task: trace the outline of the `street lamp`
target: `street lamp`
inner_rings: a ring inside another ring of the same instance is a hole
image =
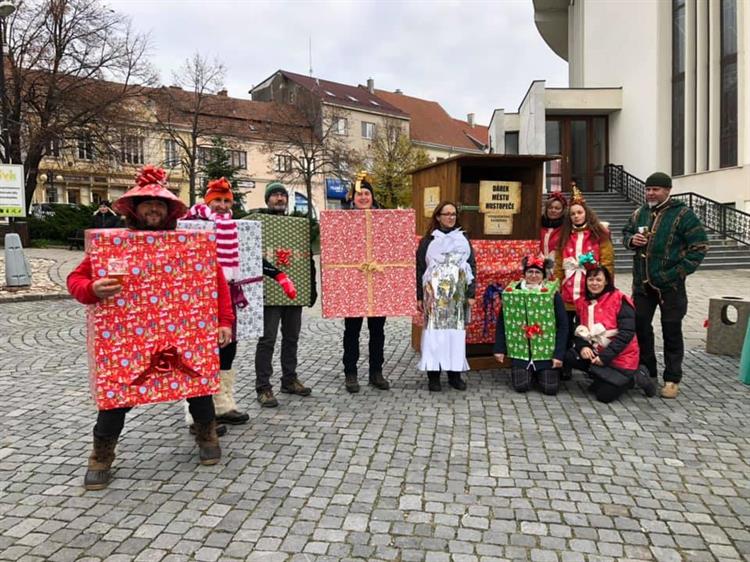
[[[16,8],[13,0],[0,0],[0,111],[2,114],[2,124],[3,163],[10,163],[10,143],[8,127],[7,106],[5,82],[5,55],[4,50],[6,31],[5,18],[13,14]]]
[[[47,174],[42,174],[39,178],[45,185],[49,180],[49,186],[46,190],[47,202],[52,203],[57,203],[57,191],[55,185],[56,180],[60,185],[64,181],[64,177],[59,174],[55,175],[54,173],[50,172]]]

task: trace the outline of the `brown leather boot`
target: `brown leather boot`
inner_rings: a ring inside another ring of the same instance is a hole
[[[111,466],[115,457],[115,450],[118,438],[99,438],[94,435],[93,442],[93,449],[88,462],[88,469],[84,478],[84,486],[86,490],[100,490],[106,488],[111,480]]]
[[[221,458],[221,451],[218,437],[216,429],[217,425],[216,420],[214,419],[209,422],[203,423],[195,422],[196,435],[195,439],[199,449],[200,464],[205,465],[213,465],[218,463]]]

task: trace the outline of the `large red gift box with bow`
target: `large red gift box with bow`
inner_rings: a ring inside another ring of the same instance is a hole
[[[321,212],[320,230],[321,244],[322,311],[323,318],[395,316],[411,316],[416,313],[415,214],[413,210],[329,210]]]
[[[539,254],[539,240],[471,240],[477,264],[476,289],[476,301],[472,309],[471,320],[467,328],[467,343],[472,344],[490,343],[494,345],[496,320],[500,305],[499,292],[512,283],[520,280],[523,276],[521,262],[524,256]]]
[[[86,231],[86,250],[90,257],[94,279],[106,276],[120,278],[124,290],[115,296],[88,307],[87,320],[91,391],[98,408],[102,410],[214,394],[219,391],[217,275],[215,234],[206,232],[192,231],[139,231],[108,229]]]

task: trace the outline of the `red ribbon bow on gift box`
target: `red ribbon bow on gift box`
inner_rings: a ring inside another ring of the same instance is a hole
[[[531,325],[524,325],[523,328],[526,339],[532,339],[537,336],[541,336],[543,333],[541,326],[537,323]]]
[[[288,249],[276,249],[276,266],[290,266],[291,264],[292,250]]]
[[[152,376],[163,376],[172,372],[181,372],[192,377],[198,377],[201,375],[184,363],[180,354],[175,346],[171,345],[153,353],[149,366],[130,383],[133,385],[140,385]]]

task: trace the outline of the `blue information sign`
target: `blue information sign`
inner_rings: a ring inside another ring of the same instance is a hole
[[[329,199],[336,199],[341,200],[345,199],[349,189],[349,182],[338,178],[326,178],[326,197]]]

